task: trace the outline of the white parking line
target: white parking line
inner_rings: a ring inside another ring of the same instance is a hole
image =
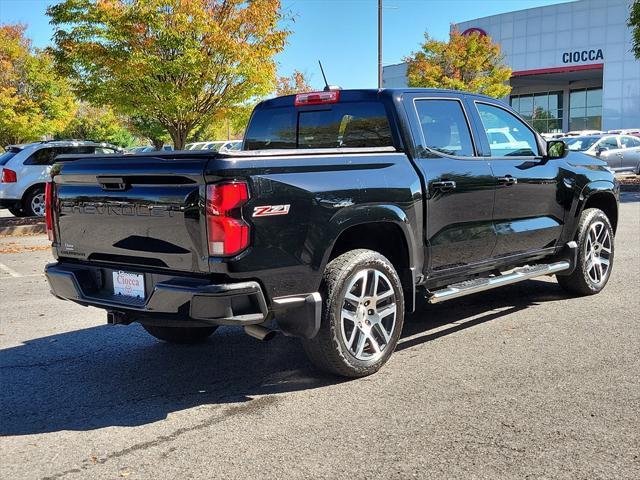
[[[8,274],[12,277],[23,277],[19,273],[2,263],[0,263],[0,270]]]

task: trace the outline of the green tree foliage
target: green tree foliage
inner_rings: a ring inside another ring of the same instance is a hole
[[[492,42],[490,37],[476,33],[464,35],[453,29],[448,42],[434,40],[425,32],[425,42],[421,45],[421,49],[405,59],[408,64],[407,74],[409,86],[416,87],[443,88],[459,90],[483,94],[498,98],[504,97],[510,93],[511,87],[506,83],[511,75],[511,70],[504,65],[499,45]]]
[[[128,130],[124,121],[115,114],[111,108],[107,107],[98,107],[85,103],[79,103],[76,114],[68,125],[63,131],[55,136],[59,139],[68,139],[91,140],[99,142],[105,142],[117,145],[123,147],[128,147],[132,145],[134,141],[134,137]]]
[[[221,112],[219,116],[211,122],[194,131],[191,141],[209,141],[233,139],[242,139],[247,125],[255,104],[238,105],[231,109]]]
[[[56,73],[53,60],[47,53],[33,49],[24,34],[25,29],[24,25],[0,25],[0,144],[4,145],[39,140],[43,137],[52,136],[63,130],[72,118],[75,110],[74,99],[67,81]]]
[[[59,63],[74,82],[80,97],[97,103],[111,105],[118,113],[134,117],[141,115],[156,121],[168,131],[176,148],[182,148],[191,131],[196,127],[209,123],[223,111],[269,93],[274,89],[276,66],[273,56],[283,49],[289,32],[279,26],[283,19],[279,0],[111,0],[65,0],[47,10],[56,29],[54,52]]]
[[[161,150],[164,144],[170,141],[170,138],[165,129],[159,122],[152,118],[140,115],[129,117],[129,118],[127,123],[131,131],[138,137],[146,139],[153,145],[156,150]]]
[[[632,5],[629,19],[628,24],[632,31],[632,47],[634,54],[637,59],[640,59],[640,0],[635,0]]]

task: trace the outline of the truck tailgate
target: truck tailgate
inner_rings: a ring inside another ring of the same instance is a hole
[[[203,273],[208,271],[206,233],[202,216],[203,201],[200,196],[204,185],[203,174],[208,157],[185,158],[124,156],[120,157],[102,157],[63,163],[59,175],[54,176],[57,208],[55,213],[58,253],[59,257],[136,266],[142,266]]]

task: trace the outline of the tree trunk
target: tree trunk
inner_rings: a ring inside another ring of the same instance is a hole
[[[174,148],[176,150],[183,150],[189,133],[191,129],[188,129],[181,126],[177,127],[171,126],[166,128],[167,129],[172,139]]]
[[[155,150],[159,151],[162,150],[162,149],[164,145],[164,141],[160,139],[155,138],[150,138],[149,140],[151,141],[153,145]]]

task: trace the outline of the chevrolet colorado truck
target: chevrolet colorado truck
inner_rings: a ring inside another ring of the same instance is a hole
[[[46,222],[56,260],[45,269],[54,296],[106,310],[109,324],[140,323],[152,335],[166,342],[191,343],[203,341],[221,325],[236,325],[255,338],[267,340],[277,332],[300,338],[311,361],[322,369],[342,376],[357,377],[374,373],[388,360],[400,338],[405,314],[414,310],[419,299],[435,303],[544,275],[556,275],[559,284],[571,294],[588,295],[602,291],[610,276],[614,258],[614,236],[618,220],[619,185],[602,160],[568,150],[562,141],[544,141],[516,112],[493,98],[454,91],[426,89],[328,90],[265,100],[254,109],[240,152],[183,151],[155,152],[123,156],[94,156],[57,164],[46,188]]]

